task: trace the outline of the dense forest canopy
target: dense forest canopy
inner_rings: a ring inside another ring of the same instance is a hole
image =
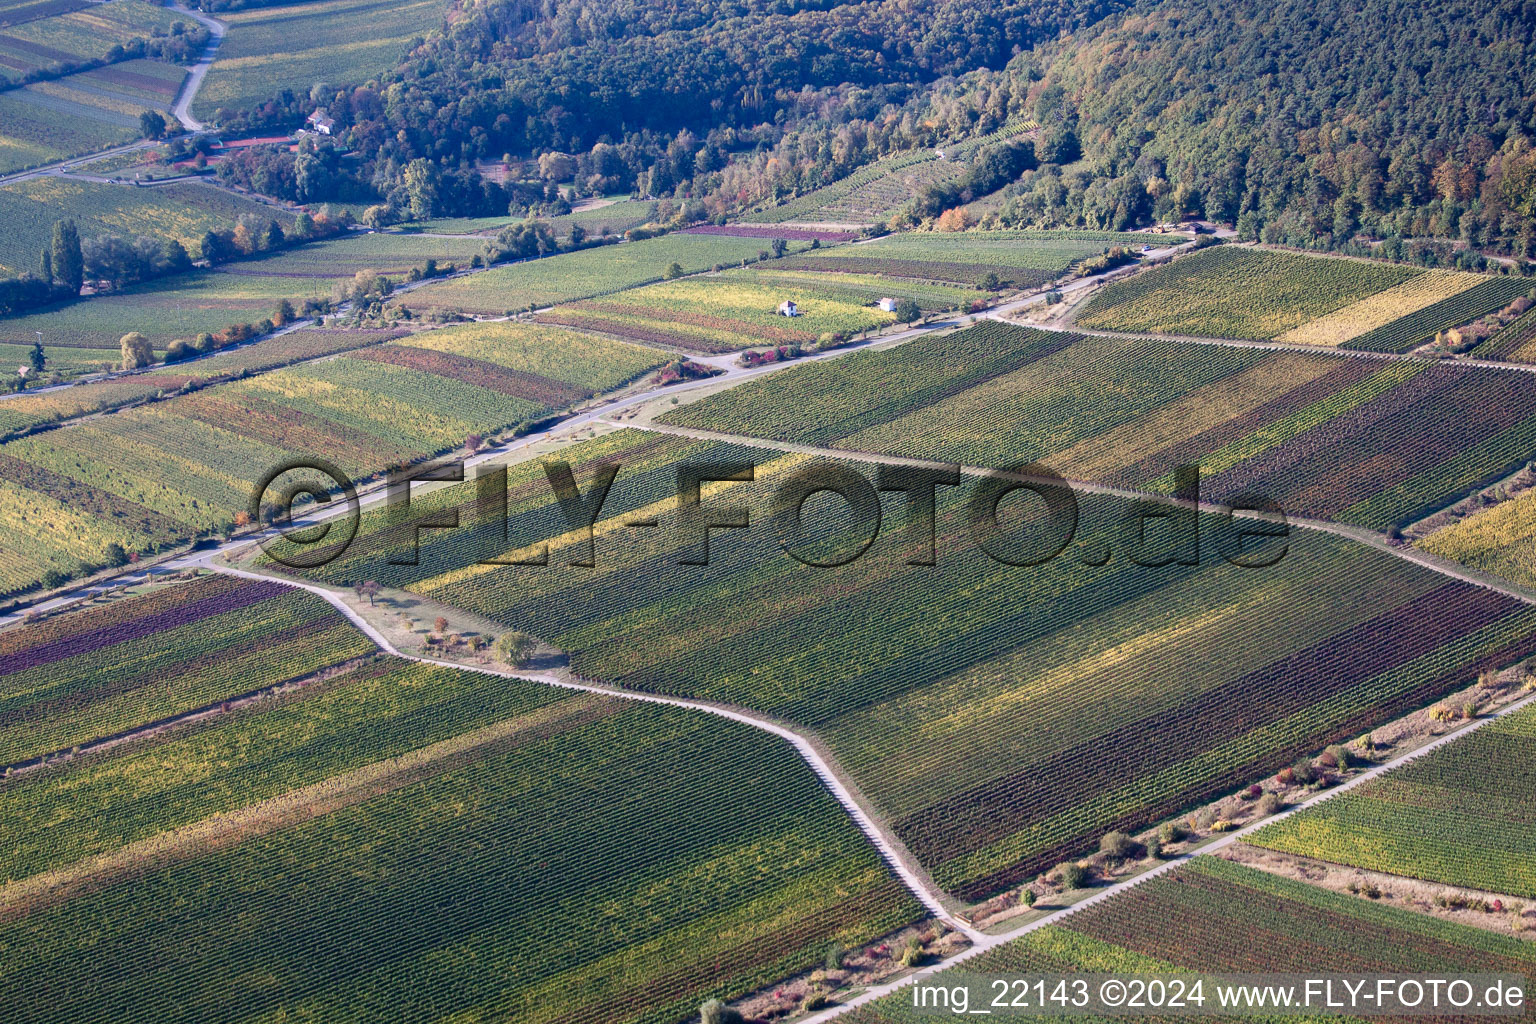
[[[1017,58],[1008,72],[1030,80],[1030,109],[1042,123],[1073,134],[1101,193],[1115,193],[1132,214],[1185,206],[1273,241],[1342,243],[1361,228],[1376,236],[1438,236],[1531,249],[1536,177],[1531,143],[1536,102],[1536,59],[1531,38],[1536,12],[1533,0],[1357,0],[1348,4],[1320,4],[1306,0],[1180,0],[1176,3],[1144,4],[1085,32]],[[1048,218],[1052,198],[1071,190],[1043,182],[1020,200]]]

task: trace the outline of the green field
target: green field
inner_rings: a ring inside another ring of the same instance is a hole
[[[392,68],[405,53],[409,41],[441,25],[446,5],[440,0],[323,0],[313,2],[221,12],[219,17],[229,26],[216,60],[194,102],[193,113],[201,120],[215,120],[220,109],[239,111],[267,101],[286,88],[297,94],[306,94],[315,83],[337,86],[361,83]]]
[[[269,470],[296,457],[325,458],[359,481],[390,466],[460,447],[471,434],[486,436],[548,415],[622,383],[666,361],[660,352],[545,327],[474,324],[448,328],[228,383],[11,442],[0,448],[7,473],[0,485],[0,593],[32,586],[49,567],[71,572],[80,563],[98,563],[107,544],[117,542],[132,552],[226,528],[248,506],[254,482]]]
[[[1267,340],[1362,298],[1398,284],[1424,271],[1395,265],[1340,258],[1314,256],[1228,245],[1197,252],[1112,285],[1087,300],[1077,313],[1076,323],[1089,329]]]
[[[145,334],[160,354],[173,339],[190,339],[203,332],[216,333],[232,323],[255,323],[272,315],[281,299],[289,299],[296,308],[306,299],[332,299],[339,285],[348,284],[359,269],[383,272],[397,282],[404,281],[406,272],[432,258],[441,265],[466,260],[481,248],[478,240],[429,238],[378,234],[350,234],[261,257],[224,264],[212,272],[202,271],[128,287],[122,291],[23,316],[0,319],[0,357],[10,350],[22,358],[40,330],[52,369],[106,369],[119,362],[119,340],[130,329]],[[219,190],[196,184],[141,190],[158,193],[185,187],[194,201],[211,200],[205,215],[210,225],[231,223],[220,218],[238,210],[241,204],[218,201],[235,198]],[[159,227],[189,231],[197,207],[156,207],[149,211],[150,216],[162,216]],[[262,214],[288,218],[286,211],[258,206]]]
[[[920,918],[923,913],[792,746],[764,732],[702,713],[568,691],[481,674],[379,658],[363,669],[118,752],[0,783],[0,818],[27,837],[5,851],[6,874],[29,879],[9,888],[0,935],[8,1020],[229,1021],[267,1015],[379,1024],[459,1017],[544,1022],[674,1022],[712,995],[734,996],[820,962],[828,945],[863,943]],[[37,871],[47,868],[74,884],[29,898]]]
[[[371,233],[350,232],[341,236],[285,251],[262,259],[224,267],[225,273],[326,280],[349,278],[359,270],[373,270],[400,282],[410,269],[422,267],[427,259],[435,259],[440,266],[450,263],[464,269],[472,256],[485,253],[485,241],[476,237],[446,238],[375,232]]]
[[[608,333],[644,343],[663,344],[703,352],[724,352],[750,345],[810,344],[827,332],[848,335],[893,323],[896,315],[873,308],[872,301],[856,294],[839,294],[835,288],[817,288],[813,281],[797,282],[791,275],[762,280],[752,269],[662,282],[626,291],[607,298],[562,305],[540,315],[542,321]],[[779,315],[778,307],[786,300],[794,300],[799,308],[794,318]]]
[[[1536,449],[1536,378],[1459,365],[1375,361],[1332,355],[1078,335],[987,323],[956,333],[930,335],[890,349],[857,353],[790,369],[666,413],[664,422],[773,440],[997,468],[1014,463],[1041,462],[1070,479],[1169,493],[1177,466],[1200,464],[1203,496],[1214,501],[1248,491],[1275,499],[1289,514],[1346,521],[1377,529],[1413,521],[1522,466]],[[1467,408],[1487,410],[1485,416],[1462,415]]]
[[[0,438],[38,427],[195,388],[223,379],[233,378],[374,344],[395,336],[397,332],[385,331],[315,329],[294,331],[205,357],[142,372],[73,385],[68,388],[14,395],[0,399]],[[25,359],[25,353],[18,353],[16,359]]]
[[[372,645],[325,601],[304,592],[266,582],[249,582],[228,577],[204,577],[192,583],[170,587],[0,633],[0,765],[11,766],[317,672],[372,652]],[[18,877],[9,863],[0,875]]]
[[[83,239],[107,233],[176,238],[193,253],[206,230],[231,230],[243,213],[278,222],[286,231],[292,227],[295,215],[281,207],[260,203],[196,181],[149,187],[105,184],[57,177],[42,177],[0,187],[0,218],[8,229],[0,241],[0,273],[38,272],[40,250],[48,241],[56,221],[75,219]],[[0,320],[0,335],[5,331],[4,322]]]
[[[1387,873],[1526,897],[1536,897],[1536,867],[1529,855],[1536,846],[1536,710],[1526,709],[1484,726],[1476,732],[1318,806],[1267,827],[1246,840],[1253,845]]]
[[[1182,236],[1073,231],[1059,232],[970,231],[961,233],[905,232],[855,244],[819,250],[786,261],[785,267],[802,270],[839,270],[977,286],[990,275],[1002,282],[1021,288],[1040,286],[1064,274],[1074,264],[1117,245],[1140,247],[1167,240],[1184,241]]]
[[[939,884],[965,898],[981,898],[1090,847],[1105,830],[1143,825],[1250,781],[1334,740],[1350,737],[1536,648],[1536,610],[1326,533],[1293,530],[1285,558],[1265,571],[1228,565],[1217,553],[1220,524],[1206,519],[1199,566],[1144,566],[1167,558],[1169,541],[1152,528],[1139,555],[1133,502],[1079,494],[1078,541],[1061,558],[1032,568],[1005,565],[981,553],[963,519],[964,488],[941,488],[934,567],[911,567],[903,499],[892,496],[885,530],[863,558],[837,569],[809,568],[780,551],[768,499],[806,456],[624,430],[564,451],[584,488],[604,458],[620,464],[589,556],[579,533],[551,543],[547,568],[479,563],[537,556],[542,541],[568,531],[538,463],[519,464],[509,473],[506,527],[469,485],[444,488],[404,513],[367,515],[360,540],[316,575],[327,580],[377,579],[527,630],[568,651],[579,674],[632,688],[752,707],[816,732]],[[680,565],[692,538],[675,517],[679,465],[754,464],[756,480],[714,492],[705,504],[747,506],[753,529],[713,533],[708,566]],[[416,516],[436,515],[445,505],[459,508],[460,529],[422,531],[418,565],[391,564],[409,551]],[[847,525],[814,501],[815,524],[837,524],[811,550],[849,549]],[[661,528],[643,532],[626,523],[657,517]],[[1273,606],[1288,609],[1282,624],[1266,617]]]
[[[0,173],[25,169],[133,141],[140,136],[139,114],[145,109],[168,110],[187,71],[183,67],[146,61],[132,61],[0,93]]]
[[[131,287],[115,294],[87,299],[32,314],[0,320],[0,344],[25,353],[40,330],[51,370],[107,370],[121,363],[119,339],[130,330],[146,334],[159,355],[173,339],[191,339],[201,332],[216,333],[233,323],[253,323],[272,316],[282,298],[297,304],[306,298],[330,298],[330,281],[200,271]]]
[[[535,305],[545,306],[608,294],[662,279],[670,264],[676,262],[688,273],[754,260],[769,247],[763,239],[673,233],[656,239],[601,246],[495,268],[487,272],[418,289],[399,300],[412,309],[436,308],[495,314]]]
[[[1059,974],[1280,974],[1415,975],[1437,977],[1482,973],[1531,976],[1536,970],[1536,946],[1526,941],[1331,892],[1206,856],[1065,919],[968,960],[957,970],[973,976],[1009,978]],[[935,1011],[915,1012],[908,988],[843,1016],[849,1024],[914,1024],[935,1019]],[[1122,1013],[1108,1019],[1141,1024],[1170,1017]],[[924,980],[941,987],[959,980],[949,971]],[[971,1006],[998,993],[985,984],[971,996]],[[1334,1012],[1292,1019],[1360,1020]],[[1217,1020],[1283,1020],[1287,1017],[1211,1016]],[[1209,982],[1202,991],[1209,1011],[1219,997]],[[1529,1009],[1511,1019],[1531,1019]]]
[[[16,81],[29,72],[47,69],[56,64],[70,65],[106,58],[111,47],[133,38],[167,33],[177,21],[192,28],[194,21],[162,6],[139,0],[115,0],[109,3],[79,4],[80,9],[0,27],[0,80]]]

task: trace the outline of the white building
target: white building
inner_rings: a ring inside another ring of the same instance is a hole
[[[307,118],[307,122],[320,134],[331,135],[335,124],[334,119],[328,117],[323,109],[314,112]]]
[[[880,311],[890,312],[894,312],[898,304],[898,300],[893,297],[883,297],[879,299],[877,304]]]
[[[787,299],[782,302],[778,308],[778,313],[783,316],[790,317],[795,317],[799,315],[797,304],[792,299]]]

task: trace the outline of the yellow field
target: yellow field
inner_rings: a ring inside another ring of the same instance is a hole
[[[1435,532],[1417,543],[1418,547],[1432,554],[1501,576],[1517,584],[1536,585],[1536,527],[1536,490],[1478,513],[1458,523]]]
[[[1430,270],[1392,287],[1302,324],[1278,336],[1275,341],[1333,347],[1472,287],[1487,279],[1482,275],[1446,270]]]

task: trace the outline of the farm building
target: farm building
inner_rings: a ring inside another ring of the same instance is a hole
[[[883,297],[878,300],[877,306],[879,310],[886,312],[894,312],[898,304],[898,300],[893,297]]]
[[[307,122],[320,134],[331,135],[335,124],[334,119],[327,116],[325,110],[321,109],[315,111],[307,118]]]
[[[799,315],[797,305],[794,300],[786,299],[778,306],[778,313],[783,316],[791,317],[795,317]]]

